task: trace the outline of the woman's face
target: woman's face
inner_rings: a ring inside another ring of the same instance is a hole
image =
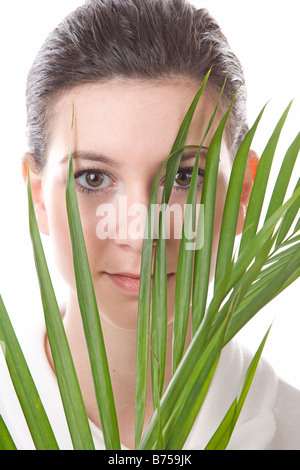
[[[100,312],[108,321],[122,328],[135,329],[136,325],[140,268],[143,238],[143,208],[147,208],[154,180],[171,149],[184,116],[199,87],[198,83],[182,82],[158,84],[130,83],[84,85],[70,91],[58,99],[52,109],[47,151],[47,164],[40,179],[41,192],[34,196],[41,230],[51,237],[55,257],[60,272],[75,296],[75,284],[65,200],[66,179],[69,155],[73,104],[75,111],[74,129],[71,136],[75,180],[80,211],[93,280]],[[189,183],[197,149],[184,150],[183,160],[175,180],[169,206],[178,208],[175,219],[171,218],[169,237],[166,241],[167,253],[169,320],[172,320],[179,244],[178,227],[182,222],[183,206],[186,200]],[[216,205],[216,217],[213,252],[214,259],[225,195],[231,168],[231,157],[224,139],[221,154]],[[205,93],[200,100],[185,145],[199,145],[214,107]],[[199,161],[198,192],[200,197],[205,164],[205,151]],[[208,145],[219,121],[218,117],[204,143]],[[161,196],[164,181],[163,172],[158,190]]]

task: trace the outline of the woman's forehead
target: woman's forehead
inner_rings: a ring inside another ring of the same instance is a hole
[[[183,119],[199,87],[199,83],[188,81],[180,81],[159,83],[143,82],[120,83],[83,85],[67,92],[58,99],[53,105],[48,140],[50,147],[65,147],[65,152],[69,150],[72,116],[74,110],[73,146],[82,151],[99,152],[109,155],[119,153],[121,148],[124,153],[150,153],[152,148],[161,148],[162,153],[169,152],[172,146]],[[208,96],[204,93],[200,100],[199,104],[192,122],[186,144],[191,145],[199,144],[204,133],[213,110],[213,106]],[[211,134],[216,126],[212,125]]]

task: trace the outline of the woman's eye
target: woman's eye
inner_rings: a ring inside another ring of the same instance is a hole
[[[185,169],[179,170],[175,178],[174,185],[175,189],[188,189],[190,186],[192,178],[192,174],[193,170],[192,168],[187,168],[189,169]],[[198,186],[202,183],[203,179],[203,175],[204,173],[200,168],[198,171]]]
[[[178,172],[175,178],[175,186],[185,187],[189,187],[192,178],[192,174],[184,172]]]
[[[97,170],[92,170],[90,171],[85,171],[78,174],[74,176],[76,180],[78,185],[84,190],[88,190],[93,191],[101,189],[105,189],[107,187],[111,184],[111,178],[107,174],[102,171]]]

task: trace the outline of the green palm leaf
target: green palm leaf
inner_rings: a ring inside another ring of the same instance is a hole
[[[209,283],[209,279],[211,266],[211,259],[214,223],[216,193],[218,172],[221,144],[224,130],[233,102],[232,101],[228,110],[222,119],[211,141],[207,154],[205,170],[205,174],[201,199],[201,203],[204,207],[204,216],[203,245],[200,250],[196,250],[195,255],[193,286],[192,313],[192,331],[194,335],[203,320],[206,307]],[[198,223],[197,233],[201,228]]]
[[[192,118],[209,76],[208,72],[185,117],[169,156],[155,180],[149,204],[142,256],[137,330],[135,442],[138,449],[178,449],[182,448],[206,395],[223,347],[259,310],[295,280],[300,274],[300,220],[296,220],[300,199],[300,179],[291,197],[283,202],[299,150],[300,138],[299,133],[286,152],[262,226],[258,229],[270,170],[279,137],[291,105],[290,103],[281,117],[260,159],[238,252],[233,254],[236,226],[244,176],[250,146],[263,112],[264,108],[242,142],[233,165],[225,203],[216,264],[214,292],[209,303],[208,294],[219,156],[223,134],[232,103],[222,119],[208,149],[201,203],[204,204],[204,246],[193,251],[185,249],[185,225],[194,228],[199,151],[216,114],[217,104],[197,153],[187,203],[191,205],[191,210],[185,214],[178,264],[173,339],[173,374],[163,393],[167,342],[167,307],[165,217],[164,209],[169,200]],[[70,151],[66,198],[77,292],[106,449],[120,449],[118,425],[102,329],[81,224],[73,174],[72,155]],[[28,188],[30,227],[45,316],[46,326],[67,421],[75,449],[92,449],[93,445],[90,429],[62,321],[46,263],[34,213],[29,180]],[[5,356],[10,374],[36,447],[40,449],[58,449],[57,443],[4,305],[0,296],[0,337],[6,345]],[[226,448],[249,389],[267,337],[267,332],[248,370],[241,390],[206,448],[222,449]],[[166,173],[159,223],[159,237],[156,244],[153,267],[154,207],[156,202],[158,185],[165,167]],[[143,435],[148,367],[149,343],[150,347],[152,390],[154,413]],[[0,416],[0,448],[15,448],[7,427]],[[192,294],[192,340],[184,354],[184,345],[186,338],[191,290]],[[203,227],[197,227],[197,241]],[[152,266],[153,270],[153,287],[151,292]]]
[[[216,291],[219,283],[225,274],[227,268],[232,258],[234,243],[236,235],[236,230],[239,210],[247,161],[252,141],[265,108],[264,107],[252,127],[248,132],[242,142],[236,154],[231,172],[224,208],[221,228],[215,272],[214,285],[214,290]]]
[[[66,195],[67,209],[72,247],[73,259],[78,298],[90,361],[96,396],[105,444],[107,449],[120,449],[120,443],[117,419],[112,388],[105,347],[98,308],[91,276],[90,268],[83,235],[79,211],[75,186],[71,150],[70,153]]]
[[[0,295],[0,336],[5,345],[5,357],[11,378],[31,434],[36,449],[43,450],[58,449],[58,445],[42,403],[32,377],[28,368],[26,361],[19,343],[14,331],[2,299]],[[8,437],[6,432],[6,442]]]
[[[151,194],[146,229],[149,233],[145,233],[145,237],[142,256],[140,286],[137,337],[137,349],[136,390],[136,408],[135,421],[136,425],[135,444],[137,448],[140,439],[144,420],[148,363],[149,324],[150,302],[151,283],[152,261],[153,238],[149,221],[152,221],[151,211],[152,205],[155,204],[158,184],[158,179],[157,177]],[[209,71],[187,112],[179,130],[171,151],[172,158],[167,159],[167,164],[163,194],[162,203],[167,203],[170,197],[176,175],[181,158],[183,149],[191,121],[211,71]],[[163,364],[166,358],[161,358]],[[165,350],[159,347],[160,351]],[[166,276],[162,272],[161,276]],[[157,282],[153,282],[154,287]],[[162,370],[164,365],[161,365]]]
[[[282,205],[288,186],[295,163],[300,149],[300,132],[298,134],[288,149],[282,162],[281,168],[276,181],[272,194],[265,220],[267,220],[275,211],[278,208]]]
[[[241,411],[251,385],[265,344],[270,330],[269,328],[248,368],[241,390],[238,397],[236,397],[218,428],[210,440],[205,449],[206,450],[225,450],[228,444]]]
[[[183,224],[177,267],[174,317],[173,338],[172,369],[174,373],[182,356],[185,344],[190,310],[191,294],[193,278],[193,274],[194,252],[202,247],[203,207],[201,204],[198,213],[198,224],[200,228],[197,233],[195,242],[189,238],[194,238],[196,221],[196,212],[198,181],[198,166],[200,154],[203,144],[212,124],[219,106],[226,82],[225,80],[222,90],[205,132],[199,146],[195,161],[189,190]]]
[[[239,249],[240,254],[248,244],[256,232],[260,216],[265,194],[270,171],[276,148],[281,131],[286,119],[292,103],[290,102],[281,117],[266,147],[261,156],[257,169],[252,191],[251,194],[245,220],[244,227]]]
[[[94,449],[94,444],[92,438],[87,416],[82,397],[74,365],[67,339],[59,307],[55,295],[47,265],[37,224],[31,192],[30,179],[30,175],[28,170],[28,198],[29,210],[30,230],[33,246],[35,263],[40,285],[41,295],[44,312],[46,327],[58,383],[74,449]]]
[[[221,326],[237,293],[239,294],[239,301],[235,303],[229,327],[225,337],[224,344],[248,321],[249,312],[255,313],[281,290],[283,285],[288,285],[296,276],[297,269],[299,270],[299,261],[295,260],[294,264],[289,263],[268,292],[264,286],[263,297],[259,296],[252,300],[250,310],[245,308],[240,316],[240,306],[251,289],[253,284],[259,276],[264,266],[268,261],[270,251],[276,237],[274,230],[279,221],[290,211],[294,211],[296,206],[299,207],[299,194],[296,190],[294,195],[282,206],[275,210],[271,213],[260,231],[253,236],[235,263],[231,262],[224,271],[225,275],[220,275],[218,288],[209,307],[203,324],[198,329],[192,342],[171,380],[160,402],[160,426],[164,431],[164,439],[167,439],[166,431],[173,422],[171,416],[176,420],[182,412],[181,428],[186,417],[187,421],[191,408],[196,407],[197,401],[201,394],[201,387],[195,385],[200,375],[194,372],[197,367],[197,362],[211,338],[215,337]],[[157,417],[155,412],[140,443],[140,448],[154,448],[157,433]],[[265,154],[269,159],[273,157],[270,147],[274,147],[274,140],[278,139],[279,125],[270,142],[268,150]],[[246,138],[247,142],[243,147],[246,152],[252,138],[254,130],[261,115]],[[234,287],[234,290],[226,304],[219,310],[222,302]],[[186,415],[184,409],[185,396],[190,398],[191,402],[186,408]],[[188,434],[183,432],[181,438],[183,443]],[[262,199],[264,195],[264,190],[257,190]],[[175,435],[169,442],[175,443]],[[195,374],[193,383],[190,378]],[[236,221],[234,219],[230,222],[234,225]],[[193,395],[193,384],[196,387]],[[242,155],[245,163],[246,155]],[[199,396],[195,393],[198,388]],[[231,254],[226,261],[230,260]],[[189,387],[185,386],[189,382]]]
[[[14,442],[5,424],[1,415],[0,416],[0,450],[17,450]]]
[[[285,238],[292,225],[299,210],[299,204],[293,206],[289,208],[284,217],[281,223],[277,238],[275,247],[278,249],[280,245],[281,245]],[[294,234],[295,232],[300,230],[300,217],[297,222],[294,229]],[[294,191],[295,193],[300,187],[300,178],[299,178]],[[299,151],[299,146],[298,148],[298,153]]]

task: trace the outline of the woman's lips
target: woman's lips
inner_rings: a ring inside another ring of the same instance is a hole
[[[120,288],[123,290],[133,294],[139,294],[140,276],[136,275],[128,273],[120,273],[114,274],[106,273],[111,280]],[[174,274],[172,273],[167,275],[167,280],[169,280]]]

